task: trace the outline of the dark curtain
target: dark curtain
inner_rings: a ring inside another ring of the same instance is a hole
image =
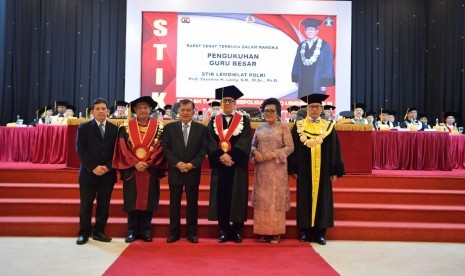
[[[4,37],[0,36],[0,62],[1,83],[0,98],[1,104],[0,125],[16,120],[16,116],[20,115],[27,122],[35,118],[37,108],[52,104],[58,99],[77,105],[77,113],[85,114],[85,110],[95,97],[103,97],[112,102],[116,99],[124,99],[125,45],[126,19],[126,0],[0,0],[1,10],[5,13],[0,27],[5,26]]]
[[[351,101],[367,103],[368,109],[377,110],[384,108],[398,111],[397,119],[402,121],[408,107],[417,106],[419,113],[429,112],[429,124],[434,125],[437,117],[441,122],[441,113],[446,110],[459,112],[459,126],[464,122],[465,108],[464,56],[465,0],[353,0],[352,5],[353,22],[352,27],[352,87]]]
[[[84,112],[92,99],[98,96],[107,98],[110,102],[124,97],[126,0],[0,0],[0,102],[0,120],[1,125],[15,120],[17,114],[30,119],[34,118],[36,109],[58,100],[65,100],[76,104],[79,111]],[[419,112],[430,112],[430,124],[434,124],[435,117],[441,119],[441,111],[459,111],[459,125],[465,122],[465,101],[464,58],[465,0],[353,0],[351,101],[367,103],[368,109],[377,110],[381,108],[393,109],[399,112],[397,119],[402,120],[407,107],[418,106]]]

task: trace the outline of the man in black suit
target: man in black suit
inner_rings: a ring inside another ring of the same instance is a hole
[[[95,119],[80,125],[77,132],[76,146],[81,165],[79,175],[80,199],[80,227],[78,235],[79,237],[76,243],[80,245],[87,242],[92,231],[93,233],[93,239],[103,242],[109,242],[112,240],[103,233],[109,216],[109,209],[111,196],[114,185],[116,181],[116,171],[111,168],[118,127],[106,120],[108,112],[107,108],[108,104],[106,100],[102,98],[95,98],[91,107],[91,111]],[[97,198],[96,217],[96,221],[94,226],[91,225],[93,201]]]
[[[180,100],[178,112],[180,120],[166,125],[162,139],[164,145],[163,150],[168,162],[168,178],[170,189],[170,234],[167,240],[168,244],[180,240],[180,217],[181,199],[184,185],[186,191],[187,203],[186,216],[187,240],[193,243],[198,243],[197,231],[198,211],[198,197],[201,172],[201,166],[206,154],[208,139],[206,126],[192,120],[195,112],[195,104],[189,100]]]

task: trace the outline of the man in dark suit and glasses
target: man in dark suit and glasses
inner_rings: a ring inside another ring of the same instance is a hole
[[[106,120],[108,112],[108,104],[106,100],[102,98],[95,98],[91,107],[91,111],[94,117],[91,121],[81,124],[78,129],[76,143],[77,153],[81,161],[81,165],[79,175],[80,199],[80,227],[78,235],[79,237],[76,243],[80,245],[87,242],[92,231],[93,233],[93,239],[103,242],[109,242],[112,240],[103,233],[109,216],[109,209],[111,196],[116,179],[116,171],[111,168],[118,127]],[[91,224],[93,202],[96,197],[97,201],[96,214],[96,221],[93,227]]]
[[[181,199],[184,185],[185,186],[187,201],[186,220],[187,240],[193,243],[198,243],[197,231],[198,213],[198,197],[201,172],[201,165],[206,155],[208,138],[206,126],[192,120],[195,112],[195,104],[189,100],[181,100],[179,103],[178,115],[180,120],[166,125],[162,138],[163,144],[163,150],[169,164],[168,173],[168,180],[170,188],[170,234],[167,240],[168,244],[180,240],[180,217]]]

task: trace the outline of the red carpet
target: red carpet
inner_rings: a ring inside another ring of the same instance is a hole
[[[227,243],[219,245],[215,239],[201,239],[198,245],[189,243],[184,239],[173,244],[167,244],[164,239],[157,239],[152,243],[145,243],[141,241],[137,241],[130,245],[109,268],[104,275],[236,275],[339,275],[336,271],[318,255],[314,249],[307,243],[300,243],[294,240],[285,240],[278,244],[264,244],[254,240],[247,239],[241,244]]]

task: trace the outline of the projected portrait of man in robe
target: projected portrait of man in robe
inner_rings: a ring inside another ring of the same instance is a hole
[[[300,43],[297,49],[292,70],[292,80],[298,87],[298,98],[302,97],[306,95],[315,93],[326,94],[327,87],[334,86],[335,82],[334,67],[334,60],[330,45],[324,40],[318,37],[318,28],[322,22],[321,20],[311,18],[307,18],[300,23],[305,27],[305,33],[306,39]]]

